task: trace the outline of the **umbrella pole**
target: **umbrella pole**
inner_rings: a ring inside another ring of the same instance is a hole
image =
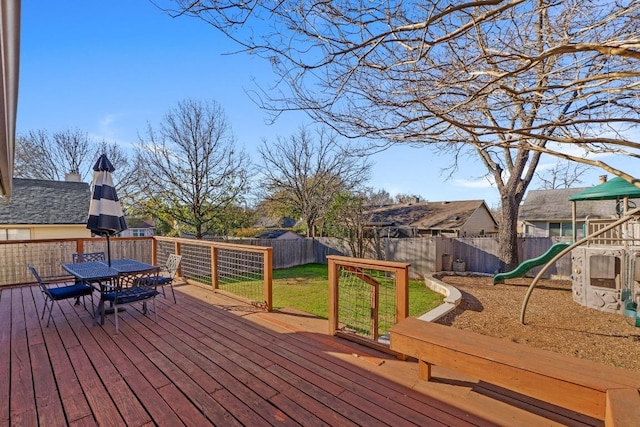
[[[110,245],[109,234],[106,235],[107,247],[107,252],[108,266],[111,267],[111,256]]]

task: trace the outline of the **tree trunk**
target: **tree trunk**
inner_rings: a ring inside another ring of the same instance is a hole
[[[499,255],[504,267],[502,271],[510,271],[517,267],[518,263],[517,232],[517,225],[519,206],[518,198],[512,197],[503,197],[501,205],[502,219],[502,223],[499,229],[499,239],[500,251]]]

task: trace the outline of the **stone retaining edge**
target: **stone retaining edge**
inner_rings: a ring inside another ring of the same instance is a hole
[[[430,289],[443,295],[444,295],[444,303],[432,310],[418,317],[419,320],[428,321],[435,321],[456,308],[462,300],[462,295],[458,289],[437,279],[437,278],[430,274],[425,274],[424,277],[425,285]]]

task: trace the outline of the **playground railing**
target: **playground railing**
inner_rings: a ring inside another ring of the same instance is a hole
[[[640,224],[637,217],[629,221],[603,233],[589,240],[586,245],[619,246],[625,245],[630,246],[640,246]],[[608,219],[586,220],[586,235],[592,235],[610,225],[619,219]]]

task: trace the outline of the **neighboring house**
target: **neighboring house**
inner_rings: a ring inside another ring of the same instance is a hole
[[[585,191],[599,188],[593,187],[546,190],[530,190],[519,210],[519,223],[524,237],[572,237],[573,229],[573,202],[569,198]],[[617,200],[589,200],[576,203],[576,237],[579,239],[584,237],[584,231],[583,227],[586,219],[612,219],[618,217],[619,204]],[[610,180],[614,185],[618,181]]]
[[[19,240],[69,238],[82,238],[91,237],[91,233],[86,226],[91,195],[89,184],[83,182],[67,181],[52,181],[14,178],[12,196],[9,204],[0,204],[0,240]]]
[[[303,238],[302,236],[289,230],[273,229],[271,230],[267,230],[259,234],[254,238],[263,239],[271,239],[284,240],[299,239]]]
[[[403,204],[389,205],[373,208],[367,212],[367,227],[373,229],[382,237],[407,237],[430,236],[465,237],[492,235],[498,233],[498,224],[483,200],[467,200],[461,201],[421,202]]]
[[[276,217],[262,216],[257,219],[255,224],[252,226],[255,228],[266,228],[270,229],[283,228],[292,228],[297,225],[298,221],[290,217]]]
[[[155,222],[151,219],[146,219],[126,217],[127,229],[118,234],[118,237],[140,237],[155,236]]]

